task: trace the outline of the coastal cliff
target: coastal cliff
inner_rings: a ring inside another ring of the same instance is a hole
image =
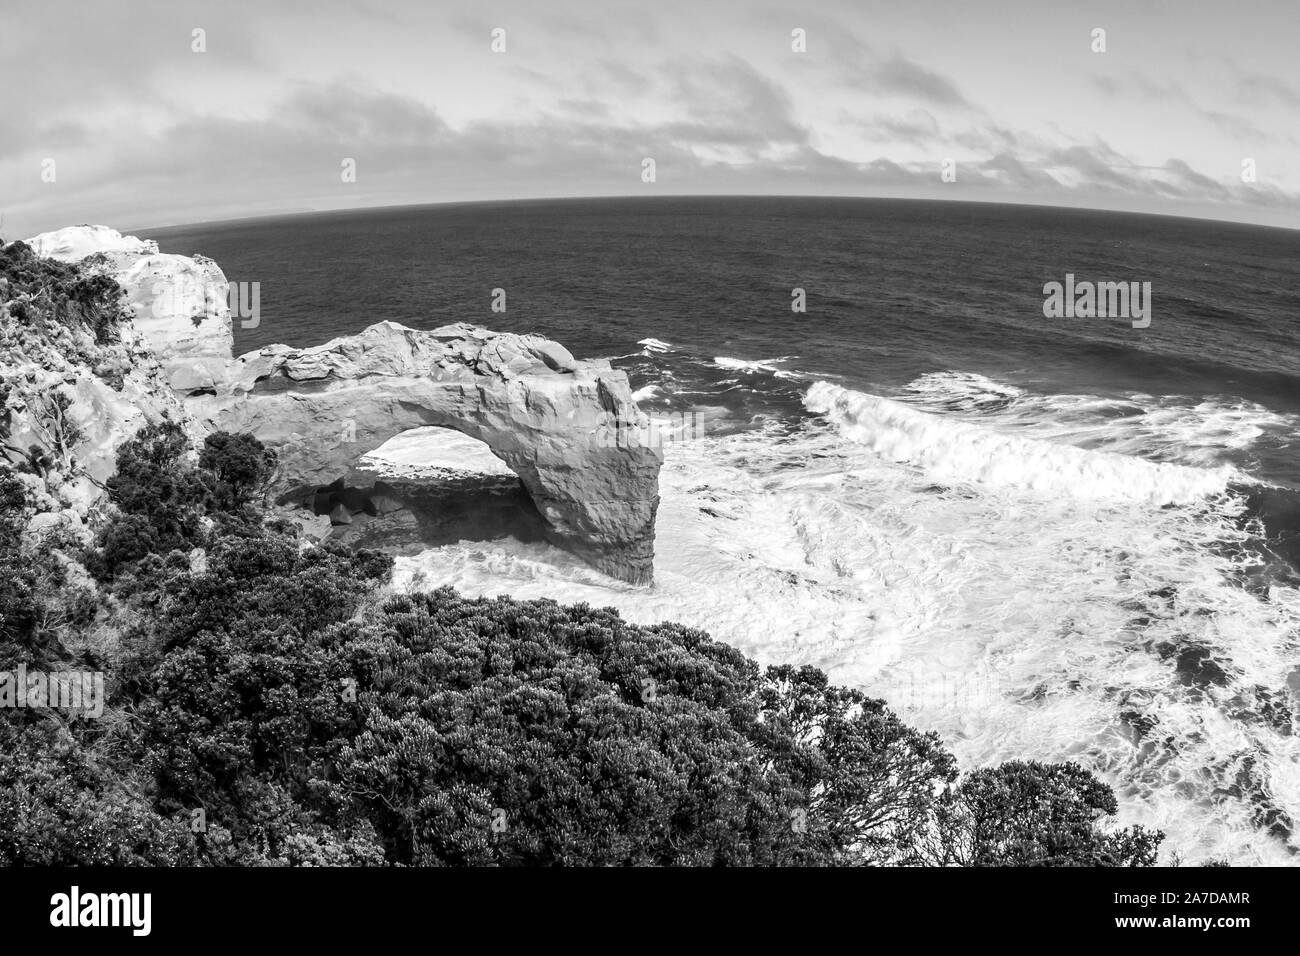
[[[76,226],[35,237],[26,243],[37,256],[67,264],[67,282],[100,275],[116,282],[123,294],[106,305],[116,310],[116,334],[97,342],[93,332],[64,327],[38,332],[22,325],[22,308],[6,303],[0,316],[5,354],[5,407],[11,419],[5,453],[13,460],[31,446],[58,446],[63,460],[56,472],[57,509],[83,525],[113,467],[116,448],[145,424],[166,418],[177,422],[196,438],[213,431],[252,432],[280,457],[272,489],[281,502],[297,501],[347,474],[365,454],[401,432],[423,426],[449,427],[484,442],[518,475],[547,525],[549,538],[611,576],[640,585],[652,581],[654,529],[662,451],[655,429],[637,408],[625,375],[599,360],[577,361],[563,346],[538,336],[496,332],[462,323],[425,331],[385,322],[311,349],[275,345],[234,358],[227,278],[212,260],[158,253],[157,245],[101,226]],[[51,400],[68,426],[63,440],[49,434]]]

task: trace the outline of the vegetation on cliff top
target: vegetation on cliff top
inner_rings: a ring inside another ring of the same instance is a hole
[[[39,256],[24,242],[18,241],[6,245],[0,239],[0,296],[11,320],[21,326],[42,328],[51,323],[89,331],[98,345],[115,340],[124,312],[120,301],[123,291],[110,274]]]

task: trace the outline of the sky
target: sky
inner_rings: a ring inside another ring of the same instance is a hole
[[[85,221],[131,229],[305,211],[416,203],[569,196],[724,194],[880,196],[1032,203],[1159,213],[1300,227],[1300,7],[1291,0],[1064,2],[1053,0],[801,0],[785,3],[696,0],[548,0],[449,2],[442,0],[0,0],[0,60],[5,91],[0,121],[0,234],[10,239]],[[493,51],[493,30],[504,30],[504,52]]]

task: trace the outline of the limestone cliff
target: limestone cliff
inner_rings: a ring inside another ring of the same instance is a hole
[[[232,357],[234,342],[228,298],[228,282],[222,270],[211,259],[159,253],[157,243],[123,235],[104,226],[76,226],[42,234],[26,241],[38,255],[107,272],[122,286],[134,325],[149,342],[171,385],[180,393],[213,386]]]
[[[70,368],[49,342],[35,353],[13,350],[3,358],[36,385],[23,391],[22,403],[59,380],[72,397],[70,413],[89,433],[77,453],[91,487],[111,473],[116,446],[144,422],[164,414],[185,422],[196,437],[209,430],[250,431],[278,452],[281,464],[274,490],[287,500],[343,477],[368,451],[407,429],[430,425],[452,428],[485,442],[520,478],[547,524],[550,538],[612,576],[635,583],[651,582],[661,446],[653,427],[633,402],[626,376],[603,361],[578,361],[561,345],[533,335],[501,334],[463,323],[423,332],[386,321],[312,349],[273,346],[232,359],[233,341],[225,275],[208,259],[160,254],[155,245],[102,227],[80,226],[27,240],[38,253],[112,276],[122,286],[127,313],[121,346],[103,358],[124,367],[126,389],[106,397],[89,368]],[[29,434],[40,419],[35,411],[20,420]],[[90,491],[77,493],[83,511]]]
[[[189,421],[179,396],[172,390],[148,338],[133,325],[114,285],[90,281],[103,263],[80,270],[58,266],[10,244],[3,252],[4,268],[0,280],[0,452],[11,465],[18,465],[37,512],[28,527],[33,533],[56,525],[84,539],[89,536],[89,525],[107,478],[114,473],[116,449],[146,424],[168,419],[184,424]]]

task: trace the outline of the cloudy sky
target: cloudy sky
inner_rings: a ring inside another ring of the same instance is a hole
[[[1030,202],[1147,211],[1300,227],[1300,8],[1291,0],[1064,2],[1052,0],[801,0],[785,3],[696,0],[473,0],[121,0],[1,1],[0,46],[6,92],[0,114],[0,213],[7,238],[86,221],[130,228],[288,212],[406,203],[584,195],[811,194]],[[505,29],[505,53],[491,51],[493,28]],[[806,30],[806,53],[791,50],[794,29]],[[641,181],[646,157],[655,159],[656,182]],[[343,160],[355,160],[356,182],[343,182]],[[1093,52],[1096,28],[1105,29],[1105,53]],[[207,52],[193,52],[195,29],[203,30]],[[1256,182],[1242,182],[1245,160],[1253,160]],[[957,181],[943,182],[943,163],[951,159]]]

